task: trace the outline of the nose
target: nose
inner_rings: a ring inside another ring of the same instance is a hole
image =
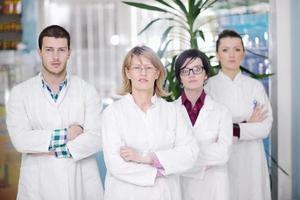
[[[230,50],[229,52],[229,56],[233,57],[234,55],[234,50]]]
[[[54,60],[58,60],[59,56],[59,52],[58,51],[54,51],[53,54],[53,58]]]
[[[146,75],[147,71],[146,68],[142,67],[141,66],[140,72],[142,75]]]

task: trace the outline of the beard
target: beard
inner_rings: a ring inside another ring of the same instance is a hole
[[[57,76],[61,76],[65,74],[66,72],[66,68],[67,62],[63,63],[63,67],[58,70],[57,69],[53,69],[43,62],[42,61],[42,65],[45,72],[50,75]]]

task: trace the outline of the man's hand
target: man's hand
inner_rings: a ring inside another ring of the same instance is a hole
[[[67,130],[67,141],[71,141],[75,139],[77,137],[83,133],[83,129],[82,126],[75,124],[74,124],[70,126],[69,127]]]
[[[152,162],[152,160],[148,153],[148,155],[142,155],[141,153],[134,149],[130,147],[129,147],[124,146],[120,148],[120,155],[124,160],[128,162],[132,161],[133,162],[147,164],[151,164]]]

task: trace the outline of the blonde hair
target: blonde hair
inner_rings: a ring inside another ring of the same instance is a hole
[[[131,82],[128,78],[126,74],[126,69],[130,69],[131,63],[133,56],[135,56],[139,57],[143,56],[150,60],[153,66],[158,70],[159,70],[159,76],[157,80],[155,82],[154,88],[154,92],[157,96],[164,97],[169,95],[170,94],[163,89],[163,85],[165,80],[166,72],[164,67],[160,59],[152,49],[146,46],[135,46],[128,52],[124,59],[122,67],[122,84],[121,88],[119,92],[120,95],[125,95],[132,92],[132,89]]]

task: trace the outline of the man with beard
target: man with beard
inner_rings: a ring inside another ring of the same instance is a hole
[[[17,199],[43,200],[90,199],[102,199],[103,193],[96,161],[93,154],[100,150],[101,146],[100,123],[100,111],[101,109],[100,100],[94,87],[75,76],[68,74],[66,69],[68,60],[71,52],[70,45],[70,35],[64,28],[56,25],[47,27],[40,33],[38,41],[39,47],[38,52],[42,62],[42,70],[38,75],[18,85],[13,88],[7,105],[7,126],[12,143],[18,152],[22,153],[22,160]]]

